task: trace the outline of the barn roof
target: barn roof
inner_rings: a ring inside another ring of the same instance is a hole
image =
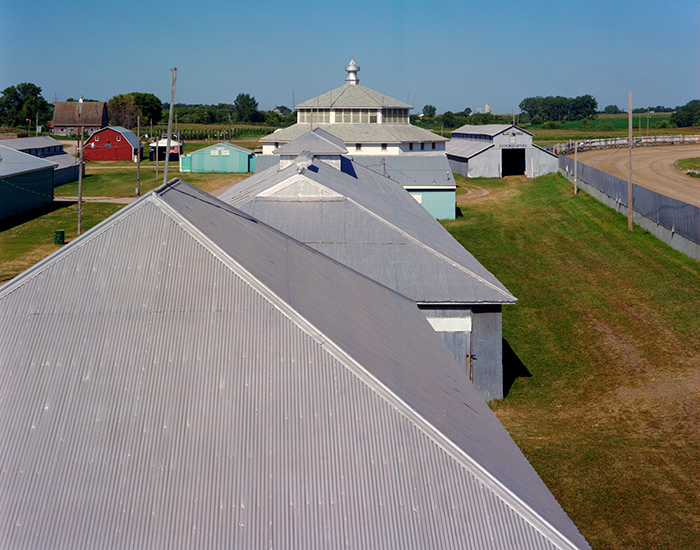
[[[279,147],[272,152],[276,155],[298,155],[305,151],[312,151],[317,155],[342,155],[348,152],[344,142],[339,138],[321,128],[317,128],[312,131],[307,132],[296,139]]]
[[[408,124],[356,124],[314,124],[313,128],[319,128],[338,138],[347,144],[360,143],[366,144],[371,143],[382,143],[393,144],[413,142],[418,143],[426,143],[447,141],[447,139],[428,130]],[[279,129],[269,135],[262,137],[259,141],[263,143],[287,143],[304,135],[312,129],[312,125],[307,123],[297,123],[291,126]]]
[[[468,159],[481,153],[486,150],[495,147],[492,142],[477,141],[457,138],[452,138],[446,145],[446,154],[449,155],[461,157]]]
[[[20,151],[24,151],[30,149],[35,149],[58,146],[62,147],[63,143],[49,136],[35,136],[37,137],[16,138],[4,139],[0,140],[0,144]]]
[[[523,129],[511,124],[490,124],[488,125],[465,125],[452,131],[451,134],[458,134],[463,133],[475,135],[484,135],[493,137],[502,133],[511,128],[514,128],[523,133],[531,136],[534,135]]]
[[[279,164],[238,183],[221,195],[220,199],[237,207],[352,268],[418,302],[436,304],[492,304],[515,303],[515,297],[402,188],[393,181],[347,158],[342,158],[342,172],[317,159],[279,170]]]
[[[9,177],[44,169],[48,169],[57,166],[57,163],[37,157],[14,149],[6,146],[0,145],[0,177]]]
[[[453,359],[412,302],[181,181],[172,181],[122,210],[0,288],[1,493],[0,544],[3,548],[68,547],[183,547],[292,548],[349,546],[367,548],[589,548],[473,386],[459,374]]]
[[[87,101],[82,103],[82,109],[80,110],[82,126],[101,127],[106,123],[107,104],[104,102],[99,102]],[[54,126],[77,126],[78,122],[78,114],[81,102],[56,102],[54,107],[53,120]]]

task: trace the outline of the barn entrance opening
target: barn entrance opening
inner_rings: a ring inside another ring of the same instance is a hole
[[[525,161],[525,148],[521,149],[502,149],[502,176],[521,175],[525,175],[526,162]]]

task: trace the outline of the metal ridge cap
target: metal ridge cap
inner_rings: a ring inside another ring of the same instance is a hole
[[[153,200],[182,227],[204,246],[211,251],[233,271],[247,282],[291,321],[303,330],[331,355],[348,366],[352,366],[355,374],[378,394],[395,405],[400,412],[419,425],[434,442],[454,458],[467,463],[478,478],[497,492],[500,498],[505,501],[535,528],[544,535],[553,536],[560,540],[564,547],[575,549],[579,548],[562,533],[484,467],[475,459],[431,423],[422,415],[358,361],[348,352],[265,284],[229,254],[210,239],[176,209],[159,196],[155,195]],[[389,289],[403,299],[411,303],[416,303],[397,292]],[[302,243],[299,244],[317,254],[324,255]],[[276,230],[275,231],[293,241],[299,242]],[[330,257],[330,261],[349,269]],[[358,273],[358,275],[374,282],[374,281]]]

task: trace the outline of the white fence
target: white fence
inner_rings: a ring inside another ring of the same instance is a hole
[[[579,151],[583,151],[616,148],[628,148],[628,137],[622,138],[593,139],[585,140],[571,140],[568,142],[545,147],[549,151],[556,154],[573,154],[576,147]],[[700,135],[679,135],[675,136],[649,136],[633,137],[633,147],[648,146],[675,145],[688,144],[700,144]]]

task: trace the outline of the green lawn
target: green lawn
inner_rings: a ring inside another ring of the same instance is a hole
[[[700,548],[700,490],[697,480],[700,463],[700,380],[696,372],[700,362],[700,264],[667,247],[642,229],[627,232],[626,219],[583,192],[573,197],[572,186],[558,174],[527,181],[519,178],[500,180],[459,180],[460,186],[487,188],[491,194],[478,199],[457,198],[464,217],[445,223],[446,228],[519,298],[519,304],[504,308],[504,337],[512,351],[507,367],[530,373],[515,380],[506,398],[492,407],[548,486],[595,549]]]
[[[65,243],[77,237],[77,203],[53,203],[37,211],[33,211],[22,216],[10,218],[0,222],[0,285],[27,269],[61,247],[54,244],[54,231],[63,229],[65,233]],[[86,231],[119,210],[124,205],[109,203],[83,203],[82,231]]]

